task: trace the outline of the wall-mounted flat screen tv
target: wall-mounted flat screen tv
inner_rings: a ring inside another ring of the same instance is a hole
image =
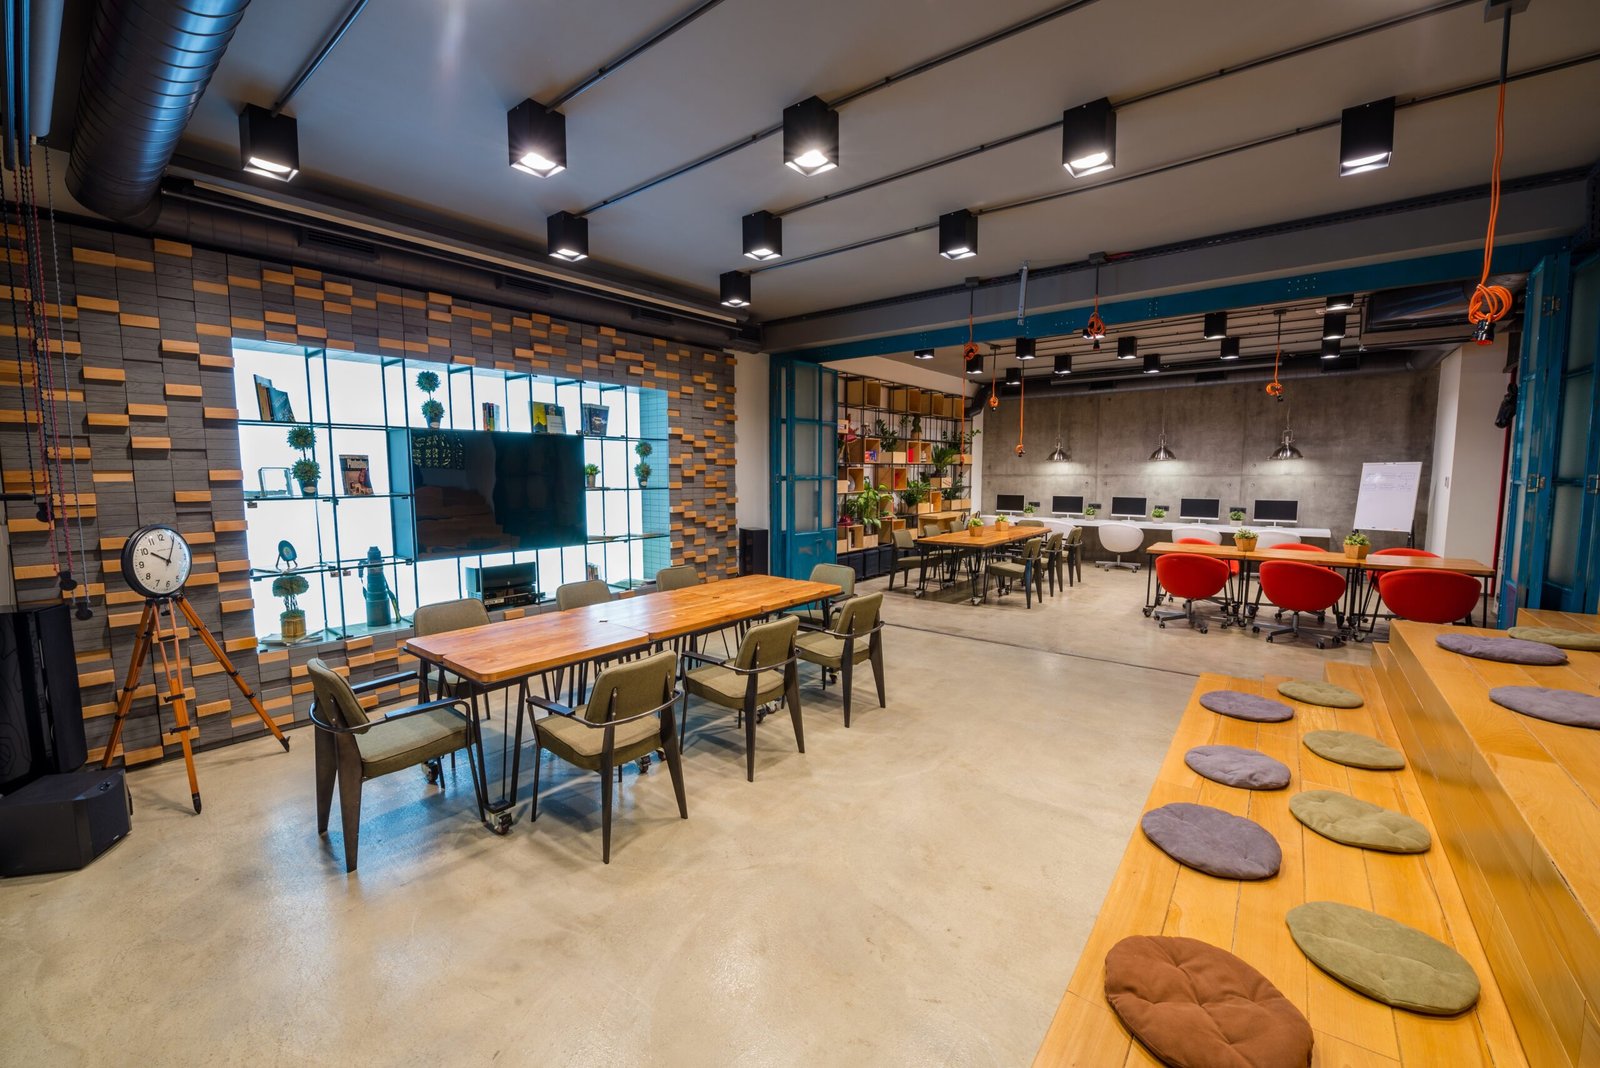
[[[1020,512],[1024,507],[1024,494],[996,494],[996,510],[1000,512]]]
[[[584,544],[587,540],[583,440],[576,435],[470,431],[393,430],[388,435],[390,466],[395,492],[410,496],[396,499],[392,511],[397,555],[419,559],[437,559]]]

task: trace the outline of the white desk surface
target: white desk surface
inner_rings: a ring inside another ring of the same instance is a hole
[[[1111,523],[1131,522],[1146,531],[1172,534],[1176,537],[1182,537],[1185,531],[1209,530],[1221,533],[1226,541],[1233,531],[1242,526],[1255,530],[1258,534],[1270,531],[1282,531],[1300,538],[1331,539],[1332,531],[1327,528],[1313,528],[1297,526],[1282,526],[1221,522],[1217,523],[1145,519],[1123,520],[1099,516],[1093,517],[1068,517],[1037,513],[1031,517],[1009,513],[1008,517],[1013,523],[1024,517],[1042,521],[1048,529],[1069,531],[1076,526],[1094,528]],[[982,513],[986,522],[992,523],[996,517],[993,513]]]

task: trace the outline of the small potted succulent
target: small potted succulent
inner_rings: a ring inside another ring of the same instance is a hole
[[[310,497],[316,496],[318,482],[320,478],[320,464],[309,455],[315,444],[315,434],[309,426],[297,425],[288,430],[287,444],[300,453],[300,458],[292,465],[292,475],[299,485],[303,496]]]
[[[1090,503],[1084,510],[1085,517],[1090,518],[1095,517],[1098,511],[1098,507]]]
[[[1353,531],[1344,538],[1344,551],[1347,558],[1358,560],[1366,558],[1370,549],[1370,538],[1358,531]]]
[[[429,396],[421,407],[422,414],[429,429],[439,429],[444,413],[444,406],[431,395],[440,388],[440,379],[437,373],[432,371],[420,371],[416,378],[416,386]]]
[[[1030,517],[1034,515],[1036,511],[1034,504],[1030,503],[1026,503],[1023,509],[1024,516]]]
[[[283,573],[272,582],[271,594],[282,598],[285,606],[280,616],[280,635],[285,642],[299,641],[306,636],[305,613],[298,603],[298,597],[310,588],[305,577],[296,572]]]
[[[1162,506],[1155,506],[1152,510],[1151,514],[1153,519],[1160,520],[1165,518],[1167,514],[1167,509]]]
[[[976,537],[981,536],[985,525],[984,521],[979,515],[975,514],[969,518],[967,525],[969,535]]]
[[[640,486],[645,487],[651,474],[652,469],[647,459],[653,452],[653,446],[647,441],[638,441],[634,447],[635,454],[640,458],[640,462],[636,464],[634,470]]]
[[[1231,509],[1228,514],[1230,522],[1242,524],[1246,517],[1245,512],[1241,509]]]
[[[1258,533],[1245,527],[1240,527],[1233,532],[1235,546],[1243,552],[1251,552],[1255,551],[1258,539]]]
[[[600,469],[598,465],[591,463],[585,465],[584,472],[587,488],[593,489],[597,487],[597,479],[600,473]]]

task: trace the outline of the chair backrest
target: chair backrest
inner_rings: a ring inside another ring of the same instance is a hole
[[[915,549],[916,545],[916,535],[908,528],[900,528],[892,532],[894,545],[897,550],[908,551]]]
[[[698,571],[691,565],[675,565],[658,570],[655,579],[658,590],[669,590],[696,586],[701,584],[702,580]]]
[[[1411,547],[1392,547],[1370,551],[1369,556],[1397,556],[1423,558],[1440,558],[1438,554],[1424,550]]]
[[[946,518],[938,521],[938,528],[941,533],[947,533],[956,530],[958,525],[958,521],[953,519]]]
[[[583,715],[591,722],[606,722],[607,718],[620,719],[639,714],[667,703],[674,696],[678,654],[669,649],[638,660],[614,663],[603,670],[592,687]]]
[[[1034,537],[1028,539],[1025,544],[1020,558],[1025,561],[1033,561],[1038,559],[1040,555],[1044,541],[1044,537]]]
[[[1043,520],[1031,518],[1024,518],[1015,522],[1018,527],[1045,527]]]
[[[793,615],[753,627],[748,631],[740,645],[734,666],[745,669],[774,667],[793,657],[795,640],[799,625],[799,618]]]
[[[556,591],[557,609],[564,610],[612,601],[612,594],[608,585],[602,580],[587,580],[560,585]]]
[[[1220,545],[1222,541],[1222,532],[1205,528],[1198,528],[1177,539],[1180,543],[1195,543],[1202,542],[1215,545]]]
[[[820,563],[814,566],[810,574],[810,581],[826,583],[839,586],[841,590],[841,597],[853,596],[856,577],[855,570],[847,565],[832,563]]]
[[[413,627],[415,635],[422,636],[469,628],[488,624],[491,620],[482,601],[476,598],[464,598],[419,606],[414,612]]]
[[[1140,548],[1144,539],[1144,532],[1138,525],[1124,522],[1111,522],[1099,526],[1099,534],[1102,547],[1108,552],[1117,553],[1133,552]]]
[[[1062,531],[1056,531],[1049,535],[1045,542],[1044,551],[1050,553],[1058,552],[1062,547],[1065,535]]]
[[[1229,580],[1231,572],[1225,561],[1209,556],[1191,553],[1167,553],[1158,557],[1155,565],[1158,580],[1162,588],[1171,595],[1186,600],[1191,600],[1212,597],[1222,590]]]
[[[1076,546],[1082,544],[1084,536],[1084,527],[1080,526],[1073,526],[1067,534],[1066,544],[1070,546]]]
[[[306,665],[313,684],[314,699],[324,719],[336,727],[353,728],[367,725],[370,720],[346,680],[334,671],[321,658],[311,658]]]
[[[1174,540],[1176,544],[1194,544],[1198,545],[1219,544],[1221,542],[1211,542],[1204,538],[1196,537],[1181,537]]]
[[[880,591],[875,593],[852,599],[841,608],[839,617],[833,629],[837,632],[861,636],[867,634],[877,625],[884,596],[884,592]]]
[[[1458,572],[1416,569],[1383,573],[1378,580],[1379,591],[1383,601],[1396,616],[1417,622],[1442,624],[1453,623],[1469,617],[1477,607],[1483,591],[1479,579]]]
[[[1326,552],[1328,550],[1320,546],[1308,543],[1300,542],[1287,542],[1273,545],[1269,547],[1279,550],[1297,551],[1306,552]]]
[[[919,523],[920,532],[922,536],[927,536],[938,533],[944,532],[944,520],[924,520]]]
[[[1262,592],[1277,606],[1291,611],[1320,612],[1332,607],[1344,593],[1347,583],[1343,576],[1330,568],[1293,561],[1269,560],[1260,564],[1259,575]]]
[[[1280,547],[1288,543],[1293,543],[1297,541],[1297,535],[1285,530],[1262,530],[1258,535],[1257,549],[1263,549]]]

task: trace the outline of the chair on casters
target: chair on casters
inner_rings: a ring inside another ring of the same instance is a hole
[[[1142,546],[1144,539],[1144,531],[1138,525],[1124,522],[1109,522],[1098,527],[1101,545],[1104,550],[1115,555],[1115,560],[1111,561],[1104,560],[1096,561],[1096,566],[1108,570],[1115,568],[1125,568],[1137,573],[1141,566],[1139,562],[1126,562],[1122,560],[1122,554],[1135,552]]]
[[[1425,623],[1448,624],[1469,621],[1482,596],[1482,586],[1477,578],[1457,572],[1418,569],[1382,573],[1378,580],[1378,587],[1382,601],[1397,618]]]
[[[310,717],[314,725],[318,834],[326,834],[336,781],[339,792],[346,870],[353,873],[357,868],[362,784],[366,781],[422,764],[429,782],[444,786],[441,758],[469,745],[471,728],[466,701],[459,698],[432,701],[370,717],[356,695],[416,677],[415,671],[388,676],[353,686],[318,657],[307,661],[314,694]],[[476,764],[469,754],[467,762],[473,778],[475,795],[480,796]]]
[[[538,819],[540,756],[545,749],[568,763],[600,774],[603,863],[610,863],[613,784],[611,771],[660,749],[664,751],[681,818],[687,819],[678,733],[672,712],[679,696],[676,686],[677,654],[669,649],[631,662],[612,664],[600,673],[586,703],[573,708],[530,695],[525,711],[534,735],[534,781],[530,820]],[[519,711],[516,735],[517,750],[521,748],[523,717]],[[535,708],[548,713],[536,719]]]
[[[698,571],[691,565],[675,565],[658,570],[655,580],[658,591],[662,591],[700,586],[703,581]]]
[[[1367,628],[1367,633],[1372,633],[1375,629],[1378,616],[1376,612],[1380,578],[1385,572],[1369,568],[1364,573],[1367,588],[1363,596],[1361,610],[1363,618],[1370,618],[1371,622]],[[1368,557],[1392,557],[1439,558],[1438,554],[1410,547],[1393,547],[1371,551]]]
[[[893,590],[895,576],[905,574],[914,568],[922,569],[925,578],[926,557],[917,551],[917,536],[908,528],[893,530],[894,563],[889,576],[888,588]],[[901,581],[903,589],[909,585],[909,575]]]
[[[855,665],[870,661],[881,707],[886,707],[885,684],[882,650],[882,622],[880,616],[884,594],[879,592],[854,599],[838,612],[836,626],[826,630],[807,630],[795,640],[797,658],[821,666],[824,689],[833,674],[839,673],[842,682],[844,727],[849,728],[853,685],[853,670]]]
[[[1216,598],[1229,583],[1230,572],[1226,561],[1191,553],[1167,553],[1158,557],[1155,564],[1157,583],[1169,596],[1184,601],[1182,610],[1156,608],[1151,614],[1163,630],[1168,620],[1181,618],[1186,620],[1191,628],[1203,634],[1208,632],[1208,625],[1197,617],[1194,605],[1196,601]]]
[[[1022,553],[1015,559],[1002,558],[989,562],[985,570],[982,597],[986,602],[990,575],[998,576],[999,593],[1008,592],[1012,580],[1020,580],[1025,590],[1025,607],[1031,609],[1031,602],[1036,592],[1042,601],[1043,593],[1043,566],[1040,558],[1044,539],[1040,537],[1032,537],[1025,543]]]
[[[761,706],[784,698],[788,704],[799,753],[805,753],[795,650],[799,621],[797,616],[788,616],[750,628],[744,637],[735,658],[729,661],[694,653],[684,653],[683,660],[704,665],[687,671],[684,677],[683,716],[679,725],[681,746],[686,730],[688,699],[691,694],[737,712],[744,723],[746,738],[747,781],[754,782],[756,712]]]
[[[1347,586],[1346,580],[1334,570],[1316,565],[1291,561],[1267,560],[1259,566],[1260,589],[1280,610],[1292,613],[1289,624],[1273,624],[1257,622],[1252,625],[1252,633],[1267,632],[1269,644],[1278,634],[1287,633],[1296,638],[1300,637],[1299,618],[1302,613],[1322,614],[1335,605],[1344,594]],[[1325,648],[1330,640],[1335,645],[1343,644],[1340,638],[1319,636],[1315,638],[1317,648]]]
[[[1304,552],[1323,552],[1327,550],[1313,544],[1295,541],[1292,533],[1281,531],[1265,531],[1260,535],[1261,541],[1257,545],[1257,550],[1268,549]],[[1253,620],[1259,609],[1262,593],[1258,578],[1256,594],[1253,602],[1249,607],[1249,615]],[[1318,612],[1318,625],[1325,623],[1326,619],[1325,612]],[[1282,610],[1281,605],[1274,613],[1275,620],[1281,622]],[[1272,535],[1272,539],[1268,541],[1268,535]]]
[[[1207,528],[1198,526],[1191,529],[1185,528],[1184,536],[1175,539],[1176,543],[1205,544],[1219,545],[1223,542],[1221,532]]]

